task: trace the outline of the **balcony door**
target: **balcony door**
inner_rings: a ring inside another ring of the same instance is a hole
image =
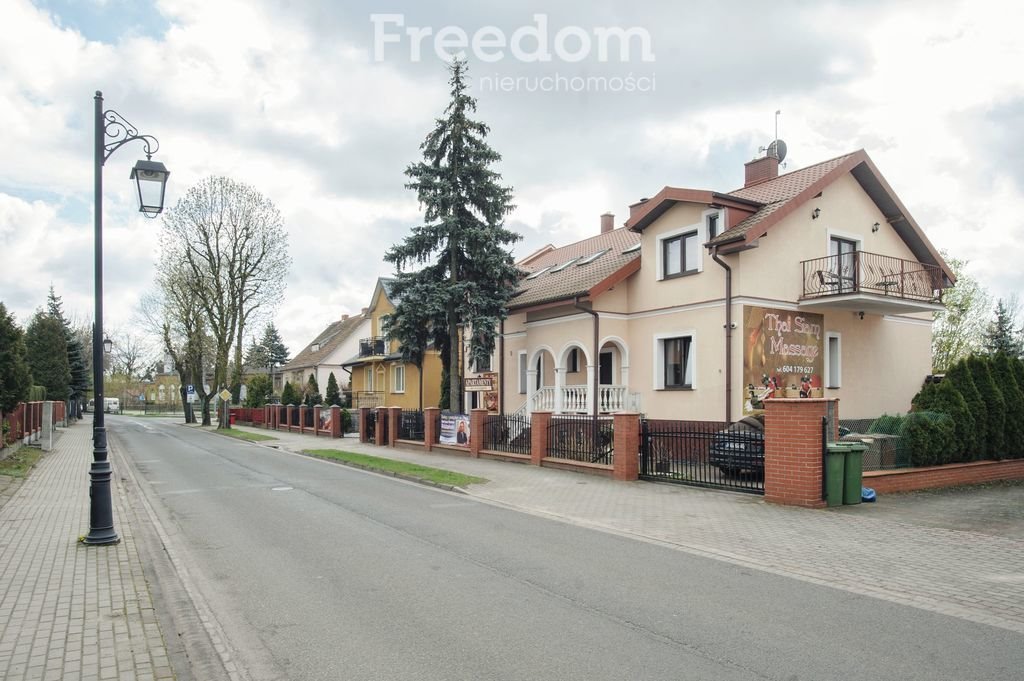
[[[836,276],[839,292],[856,290],[857,275],[856,268],[857,262],[856,258],[857,242],[839,237],[832,237],[830,241],[830,254],[832,258],[833,272]]]

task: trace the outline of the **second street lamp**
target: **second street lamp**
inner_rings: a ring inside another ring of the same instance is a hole
[[[102,210],[103,167],[106,161],[118,148],[131,141],[142,141],[147,161],[140,160],[132,171],[130,177],[135,180],[141,211],[148,217],[156,217],[162,210],[168,172],[163,164],[150,160],[159,147],[158,141],[150,135],[140,135],[134,126],[113,110],[103,111],[103,94],[97,90],[94,99],[94,214],[95,319],[93,327],[93,373],[94,387],[93,462],[90,469],[90,531],[82,540],[84,544],[99,545],[116,543],[120,540],[114,528],[110,486],[112,472],[108,458],[104,413],[104,364],[103,349],[109,350],[109,339],[104,339],[103,328],[102,243]]]

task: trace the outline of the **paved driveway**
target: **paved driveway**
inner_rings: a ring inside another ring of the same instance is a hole
[[[880,496],[876,503],[834,509],[840,513],[852,513],[860,516],[896,521],[919,526],[976,532],[1024,542],[1024,480],[979,486],[923,491]]]

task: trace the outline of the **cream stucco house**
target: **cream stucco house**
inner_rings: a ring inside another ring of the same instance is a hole
[[[941,291],[954,283],[951,271],[866,153],[861,150],[779,176],[779,160],[772,154],[747,163],[744,187],[726,192],[668,187],[632,206],[624,226],[615,229],[613,215],[601,216],[601,233],[572,245],[544,248],[519,262],[525,274],[504,325],[496,355],[503,411],[601,413],[637,409],[652,418],[735,420],[771,395],[838,397],[845,418],[864,418],[905,410],[929,370],[932,314],[941,308]]]

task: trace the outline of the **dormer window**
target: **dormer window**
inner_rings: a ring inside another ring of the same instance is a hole
[[[314,352],[318,352],[320,349],[320,343],[313,343],[311,347],[311,351]]]
[[[711,213],[706,216],[707,238],[709,240],[714,239],[720,232],[719,225],[720,213],[716,212],[715,213]]]

